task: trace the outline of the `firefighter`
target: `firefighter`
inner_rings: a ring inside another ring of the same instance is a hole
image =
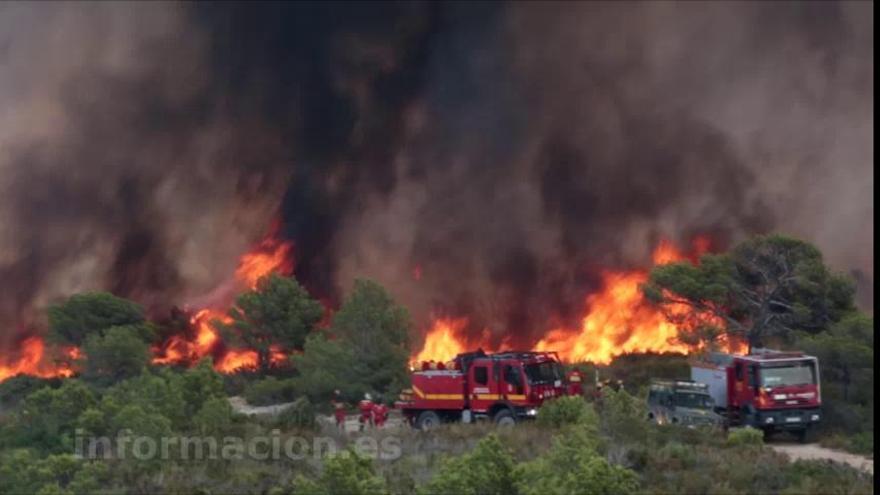
[[[371,428],[373,425],[373,414],[374,404],[369,393],[365,393],[364,399],[360,401],[359,406],[360,415],[359,418],[359,430],[363,431],[368,424]]]
[[[331,404],[333,408],[336,424],[338,429],[344,432],[345,426],[345,420],[346,416],[345,405],[341,398],[341,393],[338,389],[334,391],[333,399],[331,399]]]
[[[602,403],[603,393],[603,383],[597,381],[593,393],[593,399],[597,407],[601,407]]]
[[[575,369],[568,374],[568,386],[567,394],[571,396],[576,396],[583,395],[582,379],[581,372]]]
[[[374,423],[376,428],[382,428],[387,420],[388,412],[388,408],[381,399],[382,398],[377,398],[377,401],[373,408],[373,417]]]

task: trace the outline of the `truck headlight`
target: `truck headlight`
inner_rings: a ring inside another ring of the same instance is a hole
[[[768,417],[765,419],[765,423],[767,424],[771,424],[774,423],[774,418],[772,417]]]
[[[529,416],[536,416],[538,412],[537,409],[533,408],[526,410],[526,414]]]
[[[812,414],[811,417],[811,421],[819,421],[820,417],[819,414]]]

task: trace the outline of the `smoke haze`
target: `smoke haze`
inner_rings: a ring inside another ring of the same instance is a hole
[[[600,269],[645,266],[659,238],[685,243],[695,234],[709,233],[720,248],[757,232],[784,231],[817,243],[837,270],[856,271],[864,307],[871,308],[873,285],[873,7],[871,3],[553,3],[465,4],[425,3],[282,4],[22,3],[0,5],[0,220],[0,334],[8,338],[37,320],[44,305],[77,291],[102,288],[136,300],[158,313],[208,294],[232,273],[238,256],[280,216],[284,236],[295,241],[296,275],[314,294],[337,302],[355,277],[371,277],[386,285],[422,324],[431,313],[471,317],[474,331],[488,328],[497,342],[508,332],[531,342],[553,322],[569,322],[582,313],[584,297],[598,285]]]

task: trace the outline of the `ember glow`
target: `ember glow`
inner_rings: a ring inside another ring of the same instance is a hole
[[[552,328],[532,348],[537,351],[556,351],[562,360],[569,362],[590,361],[599,364],[607,364],[615,357],[623,354],[647,352],[668,353],[687,353],[692,350],[687,345],[674,341],[679,330],[661,311],[644,300],[640,285],[647,281],[649,269],[622,271],[605,270],[601,273],[602,285],[600,290],[585,297],[585,313],[578,328]],[[463,331],[468,319],[436,319],[427,334],[424,347],[415,357],[416,362],[449,360],[458,353],[476,349],[465,341]],[[686,255],[669,241],[661,241],[653,252],[652,259],[654,266],[684,260],[695,262],[710,249],[711,243],[708,237],[698,237],[693,240],[691,252]],[[688,307],[674,308],[670,311],[685,313]],[[713,319],[707,315],[705,319]]]
[[[80,355],[79,349],[75,348],[62,349],[60,358],[53,360],[46,354],[45,344],[42,338],[34,336],[26,339],[20,344],[17,355],[10,356],[4,355],[0,357],[0,381],[21,374],[25,374],[44,378],[57,377],[67,377],[74,373],[66,359],[78,359]]]

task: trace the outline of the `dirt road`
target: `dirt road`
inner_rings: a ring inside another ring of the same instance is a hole
[[[825,459],[837,462],[844,463],[867,472],[873,475],[873,460],[859,455],[834,450],[822,447],[817,444],[777,443],[770,443],[768,446],[779,452],[787,455],[793,460],[800,460],[798,459],[810,460]]]

